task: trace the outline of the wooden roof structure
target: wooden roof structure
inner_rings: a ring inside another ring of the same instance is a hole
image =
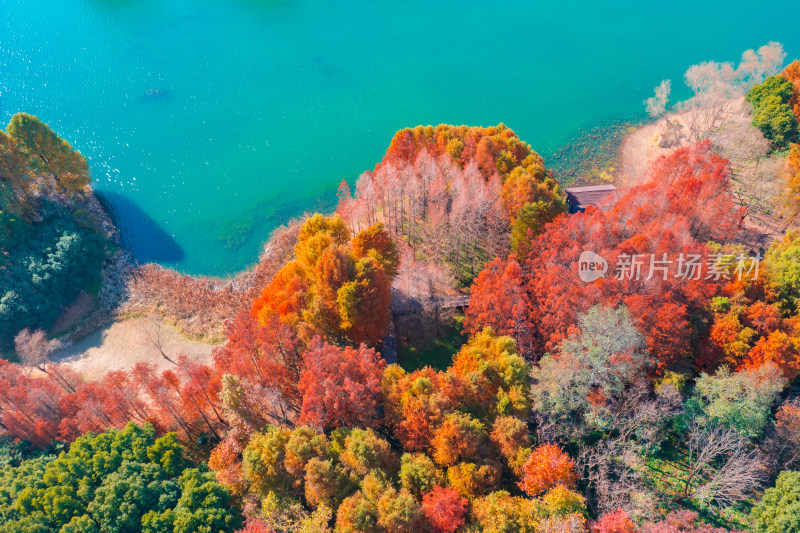
[[[589,186],[568,188],[564,189],[567,196],[567,201],[570,213],[574,213],[579,211],[583,211],[589,206],[597,206],[603,199],[616,190],[616,186],[609,184],[595,185]]]

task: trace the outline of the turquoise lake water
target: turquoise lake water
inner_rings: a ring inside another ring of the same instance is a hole
[[[742,51],[775,40],[783,43],[790,59],[800,57],[800,3],[784,1],[747,2],[741,1],[605,2],[581,0],[570,2],[385,1],[257,0],[0,0],[0,120],[5,124],[15,111],[38,114],[90,159],[95,187],[113,208],[131,247],[141,260],[154,260],[192,274],[226,275],[252,264],[272,228],[305,210],[329,209],[332,194],[343,177],[351,181],[378,162],[396,129],[423,124],[508,125],[545,156],[591,125],[642,113],[642,101],[664,77],[678,85],[687,66],[705,60],[738,60]]]

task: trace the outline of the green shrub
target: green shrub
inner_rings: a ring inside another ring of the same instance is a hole
[[[746,100],[752,104],[753,112],[753,125],[760,129],[766,138],[770,140],[776,149],[785,149],[790,143],[798,141],[798,123],[790,102],[793,95],[793,83],[782,76],[773,76],[766,79],[763,83],[753,86],[746,96]]]
[[[42,223],[27,226],[28,238],[8,249],[0,264],[0,346],[9,346],[17,332],[26,327],[46,329],[51,326],[65,305],[69,304],[87,284],[98,278],[105,254],[105,239],[91,228],[81,227],[76,217],[70,213],[63,213],[53,205],[43,205],[40,212],[43,217]]]
[[[754,533],[800,533],[800,471],[784,471],[779,475],[775,487],[766,490],[761,502],[751,510],[751,528]]]
[[[703,373],[697,380],[694,391],[686,405],[688,413],[698,418],[702,423],[719,424],[734,430],[746,437],[755,439],[762,435],[772,416],[771,408],[787,383],[775,365],[765,365],[757,368],[732,372],[726,367],[722,367],[713,375]]]

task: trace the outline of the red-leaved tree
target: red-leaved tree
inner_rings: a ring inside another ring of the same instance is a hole
[[[240,418],[254,431],[268,423],[291,423],[300,412],[301,398],[298,384],[303,363],[302,358],[303,346],[292,328],[274,315],[266,315],[266,325],[262,325],[249,313],[242,310],[228,327],[226,344],[212,351],[213,366],[218,374],[231,374],[240,382],[242,397],[238,403]]]
[[[380,419],[379,409],[382,403],[381,376],[386,363],[375,350],[362,345],[358,348],[347,347],[341,348],[315,338],[303,356],[304,366],[300,376],[299,389],[302,394],[302,403],[300,422],[324,429],[330,429],[338,427],[376,427]]]
[[[465,522],[465,517],[468,501],[452,488],[444,488],[436,484],[430,491],[423,494],[422,503],[422,508],[426,518],[435,533],[452,533],[459,529]]]
[[[626,512],[622,508],[618,510],[602,515],[592,527],[592,533],[637,533],[637,528]]]
[[[519,485],[524,491],[533,496],[537,496],[553,487],[561,485],[567,487],[572,487],[577,479],[575,463],[561,447],[555,444],[543,444],[534,449],[523,467],[523,478]]]

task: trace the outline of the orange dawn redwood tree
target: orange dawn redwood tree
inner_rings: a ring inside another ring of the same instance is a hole
[[[793,144],[786,159],[784,174],[784,186],[785,188],[784,197],[788,210],[788,216],[793,218],[800,214],[800,145]]]
[[[341,217],[316,214],[307,219],[300,230],[295,248],[295,258],[278,271],[272,280],[253,303],[251,314],[265,328],[274,316],[294,328],[305,342],[317,335],[358,343],[376,344],[387,331],[392,279],[397,270],[398,258],[393,242],[380,224],[368,227],[351,240],[349,231]]]
[[[638,529],[627,513],[621,509],[603,515],[592,525],[591,532],[594,533],[637,533]]]
[[[774,241],[766,260],[762,262],[762,267],[758,279],[749,278],[725,284],[721,294],[710,302],[711,320],[708,338],[703,340],[697,366],[704,369],[712,369],[720,363],[736,369],[756,368],[768,363],[775,364],[786,378],[793,379],[800,374],[800,316],[782,309],[787,306],[787,301],[774,287],[775,270],[781,270],[781,265],[770,265],[769,255],[785,245],[785,241]]]
[[[459,495],[456,491],[450,488],[446,488],[436,485],[430,491],[423,494],[422,503],[422,508],[426,518],[436,533],[453,533],[465,523],[465,514],[467,510],[467,500]]]
[[[519,486],[526,492],[532,496],[537,496],[556,486],[573,487],[577,479],[576,464],[561,447],[555,444],[542,444],[533,450],[523,468],[523,476]]]

